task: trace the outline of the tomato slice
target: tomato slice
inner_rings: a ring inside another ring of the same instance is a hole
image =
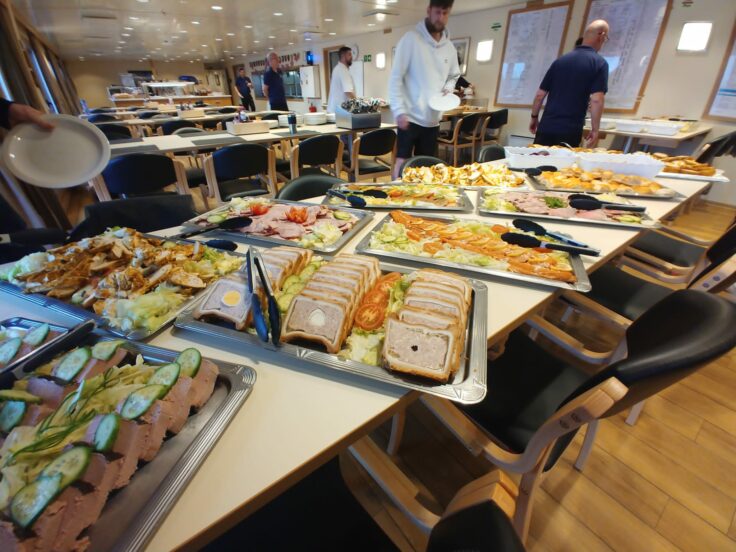
[[[253,203],[250,207],[251,215],[261,215],[266,214],[269,210],[269,205],[262,203]]]
[[[365,295],[360,305],[372,304],[379,305],[385,308],[388,304],[389,298],[389,292],[374,288]]]
[[[286,213],[286,218],[292,222],[303,223],[307,220],[307,209],[304,207],[293,207]]]
[[[384,293],[388,296],[396,283],[401,277],[401,273],[390,273],[380,278],[378,282],[374,287],[374,291],[379,290]]]
[[[355,319],[355,324],[360,328],[369,331],[377,329],[382,326],[385,316],[386,308],[375,304],[363,304],[357,311]]]

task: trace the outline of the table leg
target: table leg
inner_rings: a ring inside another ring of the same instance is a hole
[[[633,141],[633,137],[632,136],[628,136],[626,142],[624,146],[624,153],[629,153],[631,149]]]

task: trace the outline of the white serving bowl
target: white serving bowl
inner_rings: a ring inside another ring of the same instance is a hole
[[[572,165],[576,162],[576,156],[574,151],[557,148],[531,147],[504,147],[505,152],[509,167],[516,168],[531,168],[546,165],[556,166],[559,169],[568,167]],[[540,152],[549,152],[545,155]]]

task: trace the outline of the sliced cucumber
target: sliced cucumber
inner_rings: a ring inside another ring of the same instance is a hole
[[[217,224],[222,222],[226,220],[226,216],[220,215],[214,214],[216,215],[212,215],[207,218],[207,222],[213,224]]]
[[[56,497],[61,489],[61,482],[62,478],[61,473],[51,477],[40,477],[24,487],[15,495],[10,505],[10,513],[13,520],[16,524],[23,528],[31,526],[43,511]]]
[[[0,345],[0,364],[6,364],[10,362],[17,353],[20,348],[22,341],[20,337],[17,337],[9,339]]]
[[[202,359],[201,354],[196,348],[188,348],[181,352],[178,356],[175,361],[181,368],[181,375],[193,378],[195,377],[199,369]]]
[[[52,461],[41,473],[39,477],[55,477],[57,474],[61,476],[60,487],[59,491],[64,489],[81,477],[87,468],[91,457],[92,451],[90,447],[84,446],[76,446],[63,453]]]
[[[103,452],[109,451],[113,446],[117,438],[120,426],[120,417],[115,413],[111,413],[104,416],[101,420],[96,430],[94,437],[94,447],[96,451]]]
[[[158,368],[147,382],[149,385],[154,384],[163,386],[165,389],[162,395],[157,398],[163,398],[175,383],[179,377],[181,370],[179,363],[171,363]]]
[[[291,302],[296,295],[292,293],[286,293],[277,298],[277,302],[280,313],[285,314],[288,310]]]
[[[25,402],[21,401],[9,401],[5,403],[0,411],[0,430],[6,433],[10,432],[15,427],[20,423],[26,413],[27,407]]]
[[[53,371],[53,376],[67,382],[71,382],[87,363],[91,357],[91,351],[89,347],[81,347],[71,351],[65,355]]]
[[[350,220],[353,216],[349,213],[337,210],[334,210],[333,213],[334,218],[340,220]]]
[[[106,361],[110,359],[121,345],[126,341],[122,340],[112,340],[110,341],[102,341],[95,344],[92,349],[92,357],[99,360]]]
[[[50,330],[49,324],[45,323],[37,327],[32,330],[24,337],[23,342],[34,347],[40,345],[46,338]]]
[[[10,389],[6,390],[0,390],[0,401],[20,401],[32,404],[37,404],[42,402],[41,398],[26,391],[18,389]]]
[[[153,384],[155,385],[148,385],[135,391],[128,396],[121,410],[121,415],[124,419],[133,420],[146,413],[151,406],[165,390],[165,386]]]
[[[291,285],[296,284],[301,284],[301,281],[298,275],[291,275],[285,279],[281,287],[282,290],[287,290]]]

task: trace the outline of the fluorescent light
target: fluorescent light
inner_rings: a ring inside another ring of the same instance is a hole
[[[196,20],[192,20],[191,23],[194,25],[199,25],[200,23],[200,22]]]
[[[476,50],[476,61],[481,62],[486,62],[490,61],[492,57],[493,46],[494,40],[486,40],[478,42]]]
[[[229,37],[235,36],[235,33],[227,33],[227,36],[231,36]]]
[[[368,23],[367,26],[371,27],[375,26],[375,23]]]
[[[135,21],[139,19],[138,17],[133,16],[129,16],[129,19]]]
[[[289,42],[288,45],[294,45],[294,43],[293,42]]]
[[[216,42],[217,40],[218,42],[224,40],[221,38],[215,38]]]
[[[329,34],[330,36],[334,36],[337,34],[334,32],[330,32]]]
[[[376,14],[376,19],[379,21],[384,21],[386,16],[385,13],[382,13],[380,12]]]
[[[201,47],[207,47],[207,45],[206,44],[202,44]]]
[[[120,42],[119,40],[119,44],[126,44],[126,41],[121,40]]]
[[[281,16],[284,14],[281,12],[274,12],[273,15],[279,17],[277,16]]]
[[[259,40],[255,40],[252,42],[256,43],[260,43],[260,41]]]
[[[124,37],[129,37],[131,36],[130,33],[122,33],[121,36]]]
[[[272,35],[269,35],[268,38],[271,39],[275,39],[276,37]]]
[[[684,24],[677,47],[677,51],[692,52],[702,52],[706,50],[712,30],[713,22],[688,22]]]
[[[327,22],[332,22],[335,20],[332,18],[325,18],[324,21]]]
[[[290,32],[297,32],[297,29],[290,29]]]
[[[379,52],[376,56],[376,67],[381,70],[385,69],[386,65],[386,54],[383,52]]]
[[[306,40],[304,41],[311,41],[312,39],[308,37],[304,39]]]
[[[252,29],[252,25],[244,25],[244,28],[248,29]]]
[[[216,5],[212,5],[211,8],[212,10],[217,11],[221,11],[223,9],[222,6]]]
[[[124,27],[124,30],[130,31],[134,30],[133,27]]]

